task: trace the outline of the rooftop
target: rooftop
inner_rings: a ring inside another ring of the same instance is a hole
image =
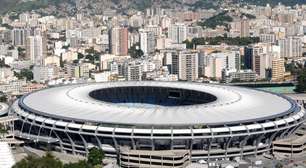
[[[25,108],[33,112],[43,114],[47,116],[96,122],[133,125],[184,125],[232,123],[245,122],[268,119],[284,115],[291,112],[295,106],[290,100],[285,97],[279,95],[261,91],[239,87],[216,85],[198,83],[178,82],[135,81],[131,82],[115,82],[73,85],[57,87],[46,89],[24,96],[19,103]],[[170,106],[165,106],[157,104],[145,104],[132,105],[128,103],[115,103],[108,101],[103,101],[94,98],[88,95],[93,91],[110,88],[119,87],[138,87],[155,87],[191,90],[198,92],[206,93],[215,96],[216,100],[206,103],[201,103],[188,105]]]

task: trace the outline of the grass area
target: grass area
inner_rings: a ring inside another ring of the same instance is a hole
[[[266,91],[269,91],[274,93],[285,94],[295,93],[294,88],[295,90],[295,86],[286,86],[282,87],[264,87],[258,88],[258,89]]]

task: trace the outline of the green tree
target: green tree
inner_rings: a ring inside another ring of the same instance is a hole
[[[91,168],[94,166],[89,165],[86,161],[82,160],[76,163],[69,163],[64,165],[64,168]]]
[[[144,11],[146,8],[150,8],[152,5],[153,1],[151,0],[143,0],[139,1],[134,1],[134,3],[131,3],[130,6],[131,8],[136,9],[140,11]]]
[[[24,77],[27,81],[31,81],[33,78],[33,72],[29,69],[23,69],[18,73],[19,72],[14,72],[14,75],[19,79],[24,79]]]
[[[214,29],[215,28],[218,26],[228,26],[228,22],[232,22],[233,20],[233,18],[227,14],[229,12],[222,12],[218,14],[209,18],[203,22],[198,22],[199,27],[200,26]]]
[[[0,94],[0,102],[7,102],[7,96],[4,94]]]
[[[29,156],[17,163],[12,167],[14,168],[63,168],[63,164],[60,160],[55,158],[51,153],[47,152],[48,153],[44,156],[40,158],[38,157]]]
[[[276,162],[275,168],[283,168],[284,167],[282,163],[278,162],[277,164]]]
[[[190,49],[192,49],[194,46],[193,47],[194,43],[193,42],[187,39],[188,40],[183,41],[183,43],[185,43],[187,48]]]
[[[47,152],[43,157],[39,157],[29,156],[16,163],[13,167],[14,168],[102,168],[102,161],[104,157],[104,153],[101,149],[95,148],[93,148],[89,150],[89,155],[88,153],[87,162],[86,160],[82,160],[78,162],[74,163],[63,164],[60,160],[54,157],[51,153]],[[7,132],[5,128],[0,125],[0,136],[2,132],[4,134]]]
[[[183,42],[187,45],[185,46],[190,49],[198,45],[218,45],[222,43],[224,43],[230,45],[245,46],[251,44],[257,43],[261,40],[257,37],[234,37],[236,38],[229,37],[225,37],[220,36],[216,37],[211,37],[203,38],[205,37],[197,38],[193,38],[191,41],[187,40]]]
[[[0,137],[4,137],[4,135],[8,133],[8,130],[3,126],[5,125],[0,124]]]
[[[65,63],[67,62],[65,61],[64,61],[62,56],[60,56],[60,67],[63,68]]]
[[[80,53],[78,53],[77,57],[78,55],[78,60],[84,58],[85,57],[84,54]]]
[[[90,49],[85,49],[85,52],[89,54],[92,54],[97,53],[96,49],[95,51],[93,47],[88,48]]]
[[[132,47],[130,47],[129,51],[128,51],[131,57],[134,58],[139,58],[144,55],[144,54],[142,50],[137,47],[139,47],[139,43],[134,44]]]
[[[304,68],[298,76],[297,79],[297,83],[295,91],[299,93],[305,93],[306,91],[306,69]]]
[[[104,153],[101,149],[95,148],[91,148],[89,151],[89,152],[87,160],[88,164],[93,165],[91,166],[100,165],[102,164],[102,161],[104,157]]]
[[[246,13],[242,13],[241,16],[241,18],[245,16],[246,17],[249,19],[256,19],[256,16],[251,14]]]
[[[0,59],[0,68],[4,68],[3,67],[9,68],[10,66],[6,64],[5,63],[5,59],[3,58],[4,59]]]

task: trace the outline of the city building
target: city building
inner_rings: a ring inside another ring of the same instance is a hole
[[[284,58],[279,58],[275,57],[277,58],[273,58],[272,63],[272,76],[271,80],[274,81],[282,81],[284,80],[285,72],[285,62]]]
[[[233,71],[239,71],[240,69],[241,62],[240,59],[240,55],[238,51],[225,51],[223,52],[218,52],[209,54],[204,57],[204,74],[206,77],[220,79],[222,78],[222,73],[225,69]]]
[[[253,57],[253,47],[251,46],[248,46],[244,47],[244,65],[245,69],[253,69],[253,59],[252,61]]]
[[[236,71],[237,70],[228,70],[224,69],[222,73],[222,80],[224,83],[237,82],[252,82],[256,81],[256,73],[249,69]]]
[[[194,81],[198,79],[199,72],[198,74],[199,66],[199,53],[196,51],[190,51],[186,50],[188,51],[183,51],[179,52],[178,59],[178,72],[179,80],[190,81]],[[173,62],[175,62],[174,60]]]
[[[302,42],[300,38],[288,37],[290,38],[287,38],[279,40],[279,44],[281,51],[280,53],[282,58],[286,58],[291,59],[298,58],[302,56]]]
[[[43,83],[47,81],[51,80],[57,77],[58,71],[57,67],[50,65],[48,66],[34,66],[33,69],[33,80],[39,83]]]
[[[32,64],[39,65],[43,65],[44,55],[44,51],[43,40],[42,36],[29,36],[27,37],[26,52],[26,58],[30,60],[31,60]]]
[[[14,28],[12,31],[12,36],[11,34],[12,39],[12,43],[15,47],[16,46],[24,47],[26,44],[27,37],[31,35],[29,29],[23,28]]]
[[[249,18],[248,20],[245,16],[241,21],[240,24],[241,22],[240,31],[240,37],[246,37],[250,36],[250,31]]]
[[[155,47],[156,45],[154,32],[145,30],[144,29],[140,29],[142,30],[139,30],[140,36],[140,49],[143,51],[144,55],[148,55],[149,53],[153,53],[155,51]]]
[[[110,45],[111,53],[115,55],[125,56],[128,55],[128,31],[127,27],[115,27],[111,29],[111,32],[110,37],[111,35],[110,41]]]
[[[140,63],[134,62],[132,62],[128,64],[125,64],[125,72],[124,72],[126,80],[129,81],[141,81],[142,79],[142,65]]]
[[[187,39],[187,26],[185,24],[181,23],[174,23],[176,24],[171,24],[170,28],[169,26],[168,36],[172,41],[174,43],[181,43]]]

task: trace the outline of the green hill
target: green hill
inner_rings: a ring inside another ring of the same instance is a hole
[[[78,9],[84,10],[88,10],[93,13],[98,13],[107,8],[111,9],[115,9],[119,11],[125,11],[131,9],[143,10],[148,7],[157,6],[164,8],[176,8],[174,9],[187,8],[193,10],[198,9],[216,8],[225,0],[81,0]],[[64,4],[65,7],[76,8],[76,0],[0,0],[0,15],[9,12],[15,12],[19,13],[21,12],[34,10],[43,9],[50,6],[55,6],[55,9],[59,11],[63,9],[63,8],[58,7]],[[235,3],[238,3],[262,5],[271,4],[272,6],[276,5],[280,2],[283,4],[292,6],[296,4],[306,4],[306,0],[242,0],[231,0]]]

